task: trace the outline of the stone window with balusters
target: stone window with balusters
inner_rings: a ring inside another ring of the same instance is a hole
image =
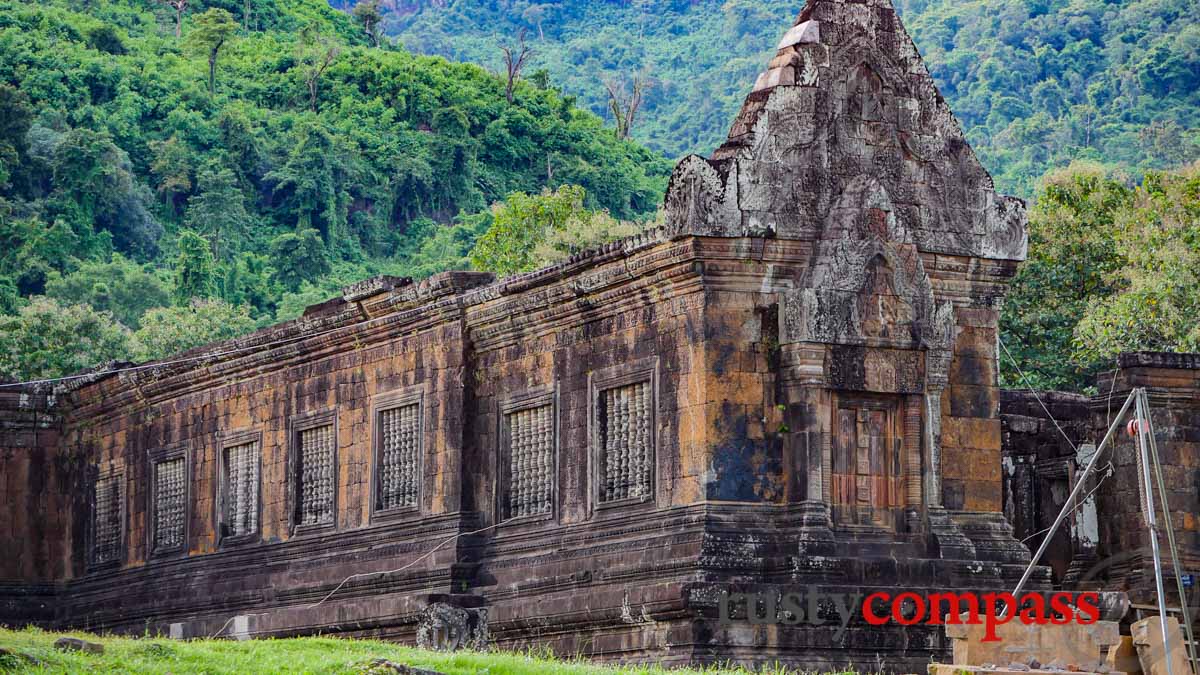
[[[299,533],[306,530],[332,528],[336,526],[337,480],[337,429],[335,411],[307,415],[292,422],[292,447],[289,457],[291,464],[291,503],[293,531]]]
[[[501,521],[531,518],[552,518],[555,510],[558,438],[557,399],[555,387],[543,387],[515,395],[501,402],[499,409],[499,449],[496,472],[498,478],[497,495],[497,510]]]
[[[592,476],[595,486],[594,495],[598,505],[648,501],[654,496],[656,459],[655,396],[656,368],[651,364],[640,367],[610,369],[594,378],[592,384]]]

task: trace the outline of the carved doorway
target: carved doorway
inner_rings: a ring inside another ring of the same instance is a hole
[[[864,526],[895,529],[904,504],[902,461],[902,435],[898,397],[837,397],[834,411],[830,497],[834,524],[844,526]]]

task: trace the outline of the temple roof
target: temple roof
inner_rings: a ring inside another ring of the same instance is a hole
[[[725,236],[753,235],[803,239],[819,238],[830,209],[848,184],[865,176],[878,181],[906,231],[912,232],[921,250],[997,259],[1024,260],[1027,246],[1025,207],[1022,201],[996,194],[992,179],[974,153],[888,0],[810,0],[780,41],[775,56],[755,82],[724,143],[709,159],[690,156],[677,166],[666,200],[669,227],[675,232]]]

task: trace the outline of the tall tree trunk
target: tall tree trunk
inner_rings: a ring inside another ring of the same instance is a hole
[[[215,49],[210,52],[209,61],[209,74],[208,83],[210,96],[215,96],[215,79],[218,51]]]
[[[177,7],[176,27],[175,32],[175,36],[177,39],[181,38],[181,34],[182,22],[183,11],[182,7]]]

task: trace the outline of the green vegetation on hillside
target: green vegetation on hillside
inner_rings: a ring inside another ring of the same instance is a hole
[[[962,123],[971,142],[1004,191],[1031,198],[1043,173],[1078,158],[1117,164],[1132,173],[1179,166],[1200,156],[1200,0],[896,0],[896,5],[939,86]],[[411,50],[478,62],[503,73],[500,44],[512,45],[522,29],[534,53],[525,72],[535,80],[539,69],[596,113],[608,115],[610,99],[604,82],[628,84],[640,77],[647,85],[632,136],[671,156],[709,152],[723,140],[738,108],[786,28],[804,4],[802,0],[500,0],[408,0],[384,17],[386,28]]]
[[[57,376],[113,358],[154,358],[299,314],[307,304],[325,300],[346,284],[380,273],[420,276],[467,264],[474,241],[491,227],[491,204],[565,185],[578,186],[582,208],[628,222],[654,216],[671,166],[663,157],[617,135],[544,83],[518,82],[509,101],[505,82],[479,67],[375,45],[367,16],[336,11],[320,0],[192,0],[181,15],[160,0],[0,1],[0,325],[0,379]]]
[[[579,660],[566,661],[530,655],[500,652],[468,652],[448,653],[425,651],[379,641],[320,638],[304,638],[240,642],[221,640],[174,641],[163,639],[102,638],[80,633],[68,634],[105,645],[103,656],[55,650],[52,643],[63,635],[32,629],[17,631],[0,629],[0,646],[13,653],[0,655],[0,672],[45,673],[114,672],[136,674],[198,673],[247,675],[257,673],[320,673],[354,675],[387,675],[398,671],[379,663],[372,670],[372,663],[381,659],[400,665],[429,669],[449,675],[655,675],[750,675],[750,671],[724,668],[667,670],[653,666],[601,667]],[[785,675],[794,672],[781,667],[752,671],[761,675]]]

